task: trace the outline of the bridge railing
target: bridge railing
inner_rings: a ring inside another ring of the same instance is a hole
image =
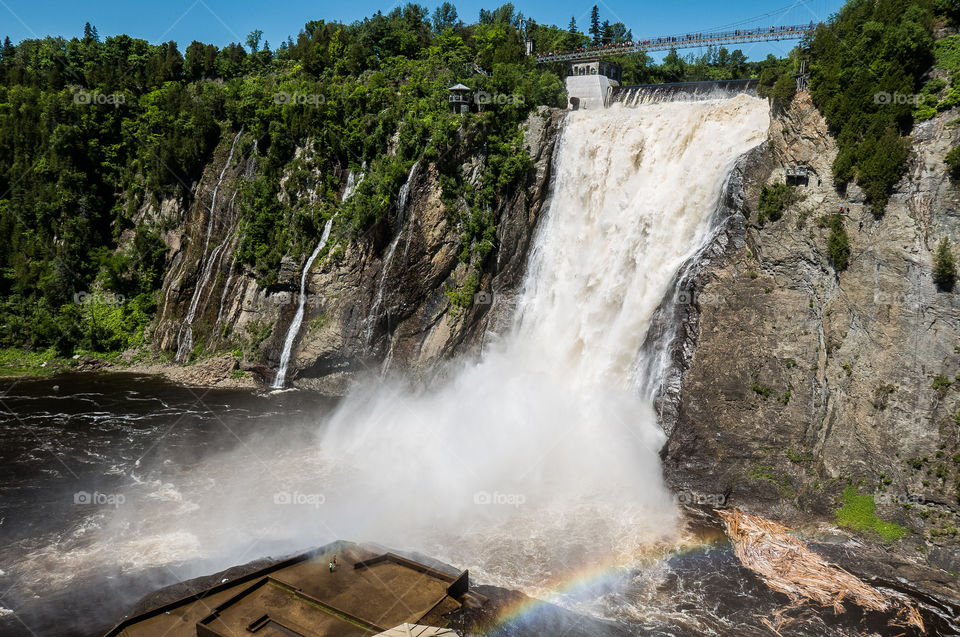
[[[536,54],[536,63],[545,63],[624,55],[640,52],[729,44],[799,39],[815,30],[816,25],[811,23],[807,25],[795,25],[709,33],[694,33],[681,36],[670,36],[585,48],[571,51]]]

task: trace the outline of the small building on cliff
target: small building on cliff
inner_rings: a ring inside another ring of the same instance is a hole
[[[621,72],[621,67],[613,62],[597,58],[572,62],[568,65],[566,81],[565,82],[570,108],[595,110],[608,107],[612,100],[614,89],[620,86]]]

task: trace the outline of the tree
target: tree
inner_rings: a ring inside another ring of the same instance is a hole
[[[933,275],[934,282],[940,291],[952,291],[957,279],[957,273],[955,260],[950,247],[950,242],[945,236],[940,242],[936,251]]]
[[[592,44],[595,46],[600,45],[602,36],[598,5],[593,5],[591,12],[590,25],[589,32],[592,37]]]
[[[255,29],[248,34],[246,38],[246,43],[252,53],[256,53],[259,49],[260,42],[263,35],[263,30]]]
[[[581,46],[582,37],[577,26],[575,17],[572,16],[567,31],[566,46],[569,48],[577,48]]]
[[[838,273],[846,269],[849,264],[850,249],[848,236],[844,228],[842,215],[838,212],[831,217],[829,223],[831,230],[828,240],[828,251],[831,262]]]
[[[91,26],[90,22],[86,22],[84,28],[84,35],[83,39],[85,43],[95,42],[99,42],[99,36],[97,30],[95,26]]]
[[[516,27],[519,26],[519,17],[515,12],[515,6],[511,3],[505,3],[504,5],[494,10],[491,16],[492,22],[495,24],[511,25]]]
[[[601,34],[601,44],[609,44],[612,40],[612,36],[611,25],[609,20],[605,20],[602,24],[600,32]]]
[[[453,29],[457,23],[458,17],[457,11],[454,5],[449,2],[444,2],[434,10],[432,19],[433,23],[434,31],[439,34],[449,29]]]
[[[730,70],[730,75],[731,79],[739,79],[745,77],[747,66],[747,59],[742,50],[736,49],[730,54],[728,66]]]
[[[184,73],[187,80],[195,80],[205,76],[205,70],[206,46],[200,42],[195,40],[187,47],[184,58]]]
[[[625,25],[621,22],[617,22],[609,25],[608,38],[610,42],[616,43],[620,43],[632,40],[632,33],[626,29]]]
[[[679,55],[676,49],[671,49],[664,58],[662,64],[662,70],[667,81],[682,81],[686,73],[686,63]]]

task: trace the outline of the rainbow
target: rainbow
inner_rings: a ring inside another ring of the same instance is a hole
[[[646,564],[661,562],[674,558],[707,551],[728,542],[722,533],[688,538],[682,543],[672,547],[644,553],[626,561],[622,558],[583,568],[568,574],[561,580],[546,586],[546,592],[536,597],[525,596],[503,608],[495,624],[488,632],[495,634],[510,634],[509,628],[533,618],[548,605],[564,606],[564,602],[571,600],[595,599],[612,590],[630,573],[642,568]]]

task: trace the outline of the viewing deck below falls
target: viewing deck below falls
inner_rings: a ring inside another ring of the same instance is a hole
[[[425,637],[456,634],[442,626],[446,623],[444,616],[459,609],[465,603],[480,607],[486,601],[484,597],[470,592],[467,571],[453,575],[391,553],[377,554],[348,543],[338,543],[323,549],[297,556],[210,588],[127,619],[108,633],[106,637],[226,637],[243,634],[281,635],[288,637],[356,637],[407,634]],[[338,566],[329,568],[335,558]]]

